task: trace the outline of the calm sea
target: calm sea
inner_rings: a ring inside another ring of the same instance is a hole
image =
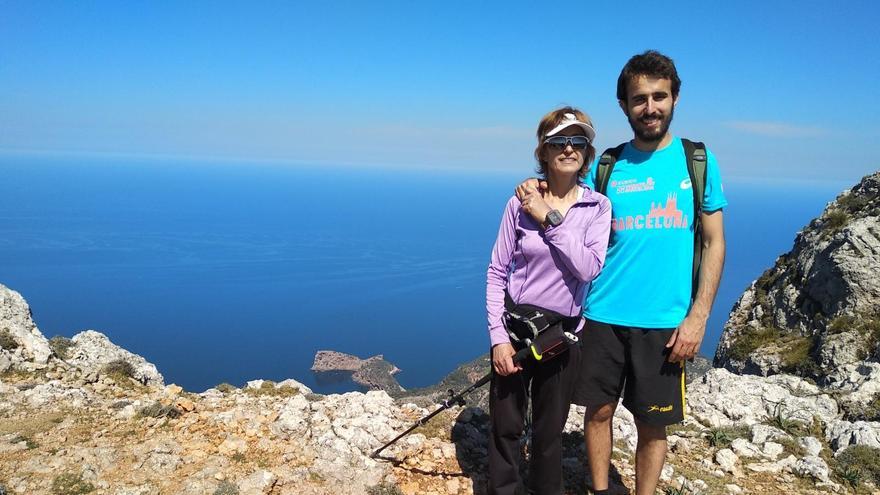
[[[98,329],[119,345],[155,363],[167,381],[197,392],[223,382],[239,385],[248,380],[294,378],[323,393],[353,390],[351,382],[319,382],[309,370],[316,350],[331,349],[366,357],[380,353],[403,370],[396,378],[407,388],[433,384],[457,365],[488,350],[484,309],[485,270],[503,206],[523,173],[382,170],[339,167],[270,166],[99,159],[11,157],[0,157],[0,283],[24,294],[44,335],[73,335],[85,329]],[[730,206],[725,210],[729,259],[702,353],[712,356],[724,319],[741,291],[791,245],[794,236],[843,186],[783,186],[726,183]]]

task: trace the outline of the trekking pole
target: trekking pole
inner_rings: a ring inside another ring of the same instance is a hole
[[[476,382],[464,390],[457,394],[451,389],[448,392],[450,397],[444,401],[437,410],[422,418],[405,431],[372,453],[370,457],[375,458],[385,449],[399,440],[420,426],[424,425],[432,418],[443,411],[455,405],[465,406],[464,396],[483,386],[491,380],[492,373],[491,371]],[[527,346],[516,353],[513,357],[514,364],[518,364],[530,356],[537,355],[534,346]]]

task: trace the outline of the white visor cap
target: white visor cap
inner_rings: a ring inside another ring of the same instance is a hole
[[[595,131],[590,123],[580,121],[574,113],[567,113],[563,115],[563,120],[555,127],[548,132],[547,131],[546,137],[551,137],[568,127],[575,125],[580,127],[584,131],[585,135],[592,145],[595,138]],[[588,122],[592,120],[587,115],[587,117]]]

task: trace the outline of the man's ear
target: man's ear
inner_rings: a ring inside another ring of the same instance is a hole
[[[679,100],[679,96],[674,97],[673,102],[673,107],[674,109]]]
[[[626,104],[626,100],[622,100],[620,99],[619,98],[618,103],[621,109],[626,116],[629,117],[629,116]]]

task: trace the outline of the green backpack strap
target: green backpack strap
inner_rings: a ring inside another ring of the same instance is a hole
[[[701,223],[702,205],[705,191],[707,171],[707,158],[705,145],[701,142],[695,142],[682,138],[682,142],[685,152],[687,166],[693,192],[694,214],[692,225],[694,233],[694,249],[692,273],[692,299],[695,298],[698,287],[700,269],[702,257],[702,230]]]
[[[623,150],[626,143],[624,143],[614,148],[609,148],[604,151],[600,158],[597,168],[595,184],[595,191],[606,195],[607,187],[611,173],[616,162]]]

